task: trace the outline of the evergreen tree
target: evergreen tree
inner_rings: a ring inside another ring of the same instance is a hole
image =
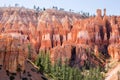
[[[51,69],[51,65],[49,55],[49,53],[46,54],[45,63],[45,71],[46,73],[50,73]]]
[[[86,67],[82,68],[82,70],[81,70],[78,68],[70,67],[68,64],[68,60],[66,59],[64,63],[66,64],[62,64],[62,62],[61,58],[57,60],[55,64],[53,66],[50,61],[49,52],[48,53],[40,52],[37,59],[36,60],[35,64],[39,67],[40,73],[42,69],[44,74],[45,73],[47,75],[48,79],[53,80],[103,80],[103,77],[100,71],[100,68],[99,67],[95,68],[90,67],[90,68],[86,70]]]
[[[36,9],[36,11],[39,11],[40,7],[39,9],[39,5]]]
[[[33,8],[36,10],[36,7],[35,4]]]
[[[43,12],[44,11],[47,9],[43,8]]]
[[[69,68],[69,80],[73,80],[73,69]]]
[[[41,63],[41,58],[40,53],[37,58],[35,63],[39,68],[38,72],[41,72],[43,75],[44,69],[44,68],[42,64]]]

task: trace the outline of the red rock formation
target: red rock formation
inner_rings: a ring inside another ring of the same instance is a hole
[[[58,29],[54,29],[53,40],[53,47],[58,46],[62,45],[61,44],[60,38],[60,34],[57,32],[59,32]]]
[[[5,69],[11,72],[15,73],[17,69],[18,64],[19,65],[21,66],[21,70],[24,70],[24,63],[25,59],[27,59],[29,54],[28,45],[30,43],[27,43],[19,40],[23,39],[22,38],[20,39],[17,37],[18,35],[15,37],[14,35],[14,37],[9,34],[9,35],[7,34],[5,35],[0,37],[0,44],[1,42],[0,48],[1,46],[0,51],[0,58],[1,56],[0,61],[0,65],[3,65]],[[35,61],[36,53],[33,48],[32,52],[30,52],[32,60],[34,59]],[[31,48],[32,50],[32,45]],[[22,37],[21,35],[20,37]]]
[[[69,65],[78,67],[82,67],[86,65],[86,62],[89,63],[90,67],[91,65],[94,66],[99,65],[104,66],[102,62],[97,58],[96,59],[94,55],[93,57],[94,53],[93,55],[93,50],[90,46],[86,45],[82,44],[84,45],[78,45],[68,44],[70,45],[65,44],[65,45],[54,47],[55,48],[51,49],[50,54],[50,58],[53,64],[59,59],[63,60],[62,61],[62,63],[64,63],[66,59],[70,62]]]
[[[111,44],[110,46],[109,44],[108,51],[108,52],[112,59],[119,61],[120,59],[120,44]]]
[[[58,46],[52,49],[51,48],[50,54],[50,58],[52,63],[54,64],[57,60],[61,59],[63,63],[64,63],[66,59],[69,60],[71,59],[71,54],[72,46],[70,45],[65,45],[61,46]]]
[[[90,49],[90,51],[95,52],[94,56],[99,57],[100,52],[106,56],[107,50],[109,54],[113,59],[119,59],[119,54],[120,34],[120,17],[116,16],[112,16],[112,17],[106,15],[106,10],[104,10],[104,16],[102,16],[102,12],[99,8],[96,13],[97,13],[95,17],[91,17],[84,19],[80,17],[82,16],[75,13],[53,10],[49,9],[38,13],[36,11],[23,8],[10,8],[12,9],[7,8],[3,8],[0,12],[1,12],[0,17],[0,38],[4,43],[0,42],[1,46],[0,59],[0,63],[4,65],[7,70],[12,71],[14,72],[17,64],[20,63],[22,66],[24,63],[25,58],[26,60],[27,50],[27,44],[30,43],[33,49],[33,53],[37,52],[38,54],[39,50],[43,50],[46,51],[50,49],[52,58],[51,59],[53,63],[55,58],[60,58],[60,57],[64,60],[63,58],[67,57],[70,61],[72,58],[71,54],[76,53],[76,57],[74,57],[73,60],[70,64],[80,65],[84,65],[85,61],[89,60],[95,64],[100,64],[100,60],[96,61],[95,60],[91,55],[93,55],[94,54],[89,53],[89,55],[86,51],[86,47]],[[6,52],[6,57],[5,59],[3,58],[4,54],[3,50],[7,50],[6,49],[13,52]],[[76,47],[76,51],[75,53],[72,46]],[[9,68],[10,65],[16,65]],[[15,57],[19,54],[20,54],[18,58]],[[15,62],[11,63],[14,59]],[[19,48],[21,49],[19,51],[18,47]],[[17,45],[21,44],[20,45],[20,46]],[[10,41],[5,41],[8,40]],[[24,56],[26,57],[21,57]],[[9,60],[8,62],[6,61]]]

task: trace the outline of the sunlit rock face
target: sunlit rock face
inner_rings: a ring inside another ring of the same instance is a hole
[[[120,59],[120,44],[110,44],[108,48],[109,56],[110,54],[111,58],[117,61],[119,61]]]
[[[99,57],[99,54],[103,54],[105,56],[110,56],[111,58],[119,60],[120,54],[119,56],[120,32],[120,17],[118,16],[107,16],[106,11],[105,9],[104,11],[104,15],[102,15],[102,12],[99,8],[96,12],[96,17],[82,18],[80,14],[70,12],[62,11],[51,9],[46,9],[48,10],[38,12],[34,10],[22,8],[15,8],[13,7],[9,8],[0,8],[0,45],[0,51],[1,49],[0,56],[0,65],[4,65],[5,69],[11,71],[15,72],[16,66],[19,64],[23,66],[23,71],[24,69],[24,62],[28,55],[28,45],[29,43],[32,49],[33,49],[31,53],[33,54],[33,60],[37,54],[41,51],[50,51],[50,58],[53,64],[57,59],[62,58],[62,61],[64,61],[66,57],[69,59],[71,67],[72,66],[78,66],[80,67],[85,65],[85,62],[89,60],[89,61],[93,62],[93,64],[97,65],[101,64],[102,66],[105,62],[101,63],[100,60],[96,60],[90,55],[94,55],[93,54],[97,57]],[[15,65],[10,67],[7,67],[11,65]],[[8,55],[10,59],[7,57]],[[6,57],[3,56],[6,55]]]
[[[17,33],[10,34],[6,33],[4,35],[3,33],[0,37],[0,45],[1,43],[0,48],[0,58],[1,56],[0,61],[0,65],[3,65],[4,68],[9,71],[13,73],[16,73],[17,67],[19,65],[21,66],[21,70],[24,70],[25,66],[24,68],[24,62],[28,57],[30,52],[31,56],[31,59],[34,60],[35,60],[35,59],[37,55],[33,47],[31,45],[31,50],[28,49],[28,45],[29,45],[31,44],[27,41],[26,40],[25,36],[23,35],[21,35]]]

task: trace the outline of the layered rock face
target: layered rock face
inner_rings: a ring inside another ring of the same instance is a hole
[[[32,60],[36,60],[35,59],[37,55],[34,49],[31,47],[31,50],[28,49],[28,45],[30,45],[30,44],[29,42],[25,42],[21,37],[25,37],[21,35],[21,36],[17,33],[16,32],[16,37],[12,38],[14,37],[9,34],[5,34],[0,37],[0,45],[1,43],[0,48],[0,65],[2,65],[5,69],[6,70],[7,70],[13,73],[16,73],[18,65],[22,66],[21,67],[22,72],[23,71],[25,67],[24,66],[24,61],[29,57],[27,56],[32,55],[30,56]],[[15,36],[15,33],[14,34]]]
[[[91,56],[92,55],[99,57],[102,53],[105,57],[109,55],[111,58],[115,59],[120,60],[120,51],[119,47],[120,41],[120,17],[118,16],[107,16],[106,14],[106,10],[104,10],[104,14],[102,17],[102,12],[99,8],[97,11],[95,17],[91,17],[84,19],[79,14],[63,11],[59,11],[52,9],[48,9],[44,11],[38,12],[37,12],[33,10],[22,8],[14,8],[10,7],[12,8],[0,8],[0,41],[1,39],[0,45],[1,49],[0,56],[0,64],[5,66],[6,69],[10,71],[15,71],[17,64],[24,65],[24,61],[27,57],[29,52],[28,48],[28,44],[30,44],[32,48],[31,53],[34,60],[36,54],[40,51],[45,51],[50,50],[51,54],[50,52],[51,61],[54,63],[57,59],[62,58],[63,62],[67,57],[70,61],[70,65],[73,66],[84,66],[86,62],[86,61],[90,61],[94,64],[99,65],[104,65],[104,61],[103,61],[98,58],[96,59]],[[15,64],[15,66],[11,66],[15,68],[8,68],[11,64]],[[19,62],[19,61],[23,61],[23,62]],[[9,39],[10,37],[11,41]],[[8,64],[7,62],[8,59]]]

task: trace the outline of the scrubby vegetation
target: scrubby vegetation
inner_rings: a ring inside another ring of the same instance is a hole
[[[39,67],[39,72],[40,72],[44,73],[49,80],[103,80],[103,74],[102,76],[101,71],[99,67],[93,68],[92,67],[88,70],[84,68],[81,69],[77,68],[70,67],[67,62],[68,62],[67,58],[64,63],[66,64],[62,64],[61,59],[57,59],[59,60],[53,65],[51,64],[49,56],[49,52],[45,53],[44,52],[40,52],[36,61],[35,60],[35,64]]]

